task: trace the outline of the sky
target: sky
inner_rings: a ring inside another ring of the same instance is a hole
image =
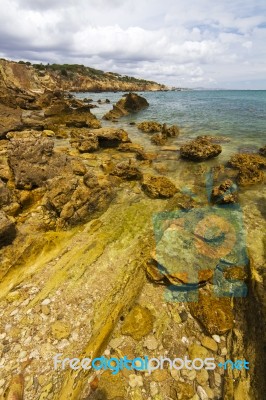
[[[232,89],[266,89],[266,0],[260,0],[77,0],[0,0],[0,58],[47,63],[76,63],[104,70],[156,81],[170,86],[194,88],[198,87]]]

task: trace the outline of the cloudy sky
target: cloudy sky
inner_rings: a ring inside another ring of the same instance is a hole
[[[17,60],[51,63],[77,63],[101,69],[153,80],[173,86],[249,89],[266,89],[266,0],[92,0],[0,0],[0,57]]]

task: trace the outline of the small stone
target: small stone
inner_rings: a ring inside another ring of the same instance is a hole
[[[18,312],[20,310],[17,309],[13,310],[10,314],[10,316],[15,316]]]
[[[41,304],[41,305],[46,306],[50,304],[51,302],[52,301],[48,298],[46,299],[44,299]]]
[[[221,341],[221,339],[219,335],[212,335],[212,338],[218,343],[222,342]]]
[[[133,388],[135,387],[139,387],[143,386],[143,380],[142,376],[137,375],[133,374],[132,374],[130,375],[129,376],[129,386]]]
[[[188,318],[188,313],[184,311],[181,311],[179,314],[180,318],[182,322],[186,322]]]
[[[188,345],[189,345],[189,341],[186,337],[182,337],[181,340],[183,344]]]
[[[193,381],[196,377],[196,372],[193,368],[193,370],[182,369],[181,372],[182,377],[186,378],[191,381]]]
[[[44,315],[49,315],[50,313],[50,308],[48,306],[44,305],[42,305],[41,310]]]
[[[197,376],[196,379],[199,385],[205,385],[209,378],[209,377],[208,373],[206,369],[201,369],[201,370],[197,372]]]
[[[5,382],[4,378],[3,380],[2,378],[0,381],[0,388],[4,386]]]
[[[20,359],[24,359],[27,355],[27,352],[25,351],[21,351],[18,358]]]
[[[158,393],[159,392],[158,387],[156,382],[151,382],[150,385],[150,393],[152,397],[156,396]]]
[[[217,344],[215,340],[207,336],[205,336],[202,340],[201,342],[203,346],[215,352],[217,352],[218,348]]]
[[[190,359],[194,360],[194,359],[198,358],[205,359],[207,356],[208,358],[208,350],[204,347],[194,343],[193,344],[189,346],[188,351],[189,351]]]
[[[221,385],[221,380],[222,382],[221,375],[218,373],[214,373],[215,385],[218,387],[222,386]]]
[[[60,321],[56,321],[56,322],[52,324],[51,328],[52,334],[58,340],[66,338],[70,335],[71,330],[69,325]]]
[[[179,381],[180,377],[180,371],[175,369],[171,369],[170,372],[171,375],[174,380]]]
[[[122,338],[124,337],[120,337],[112,339],[111,340],[109,344],[111,348],[116,349],[122,344],[124,339]]]
[[[197,389],[197,393],[200,399],[201,400],[208,400],[208,396],[204,389],[200,386],[198,386]]]
[[[139,305],[136,305],[128,314],[125,319],[124,323],[121,330],[122,334],[132,336],[136,340],[140,340],[144,336],[145,336],[151,332],[153,327],[153,322],[154,318],[150,310]]]
[[[208,397],[208,399],[213,399],[214,397],[214,393],[212,389],[210,387],[206,386],[205,388],[204,386],[204,389]]]
[[[222,356],[228,355],[227,354],[227,349],[226,348],[222,348],[220,354]]]
[[[158,370],[160,369],[156,370],[152,373],[152,378],[157,382],[161,382],[169,378],[169,376],[167,370]]]
[[[154,336],[149,336],[145,339],[144,343],[144,347],[145,347],[150,350],[155,350],[158,346],[158,342]]]

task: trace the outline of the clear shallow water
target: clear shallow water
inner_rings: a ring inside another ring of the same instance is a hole
[[[148,101],[150,105],[148,108],[138,113],[130,115],[121,119],[119,125],[123,124],[128,125],[130,121],[139,122],[145,120],[154,120],[161,123],[176,124],[180,126],[188,137],[192,137],[201,134],[221,135],[230,137],[234,145],[256,147],[263,145],[266,141],[266,91],[185,91],[183,92],[145,92],[141,93]],[[79,98],[91,98],[95,102],[99,99],[104,100],[108,98],[112,104],[103,104],[91,111],[100,118],[122,97],[123,93],[118,92],[116,93],[79,93],[75,95]]]

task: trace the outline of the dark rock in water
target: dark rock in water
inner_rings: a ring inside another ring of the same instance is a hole
[[[130,93],[128,94],[122,98],[114,105],[112,110],[105,114],[103,118],[108,120],[112,120],[118,118],[119,118],[130,113],[139,111],[149,106],[149,104],[146,99],[134,93]]]
[[[14,239],[16,235],[16,230],[14,222],[11,221],[6,215],[3,211],[0,211],[0,248],[11,243]]]
[[[99,142],[97,136],[94,134],[89,132],[87,133],[84,132],[82,135],[82,133],[77,136],[79,137],[75,137],[70,140],[71,146],[77,148],[81,153],[88,152],[93,152],[99,149]]]
[[[88,103],[92,102],[94,100],[90,98],[85,98],[84,97],[83,102]]]
[[[145,175],[142,182],[142,187],[144,191],[149,197],[154,198],[169,198],[173,196],[178,190],[174,184],[167,178],[162,176],[159,176]]]
[[[42,186],[46,180],[62,174],[71,172],[71,167],[68,156],[61,154],[55,154],[53,150],[54,144],[53,140],[49,138],[44,138],[24,138],[23,140],[17,139],[11,139],[8,154],[8,162],[11,170],[14,176],[15,184],[16,188],[21,189],[31,189]]]
[[[217,297],[207,289],[199,289],[199,297],[198,302],[190,302],[188,303],[190,311],[193,317],[199,320],[210,335],[217,334],[221,335],[224,334],[234,327],[234,318],[232,309],[231,304],[231,299],[227,297]]]
[[[139,180],[142,178],[142,174],[140,171],[135,165],[130,162],[122,162],[118,164],[117,164],[111,173],[111,175],[114,175],[126,180]]]
[[[238,201],[237,189],[236,185],[229,179],[227,179],[227,180],[223,182],[218,186],[217,186],[212,190],[211,197],[212,201],[217,204],[223,204],[234,203]]]
[[[168,128],[166,124],[164,124],[162,128],[162,134],[163,134],[167,137],[175,137],[179,135],[180,131],[179,127],[175,125],[173,125],[169,127]]]
[[[161,132],[162,128],[162,125],[156,122],[152,121],[145,121],[138,124],[137,125],[138,129],[146,133],[150,133]]]
[[[109,101],[111,100],[107,99],[104,101],[108,104],[111,102]]]
[[[259,149],[259,154],[266,157],[266,145],[264,146],[263,147]]]
[[[151,138],[151,142],[156,145],[165,145],[167,141],[167,136],[162,133],[156,133],[154,134],[153,134]]]
[[[239,185],[246,186],[263,182],[264,178],[264,172],[260,169],[266,167],[266,162],[265,158],[259,155],[255,154],[236,154],[230,158],[229,164],[230,166],[239,170],[238,176],[237,177],[237,181]]]
[[[180,154],[182,158],[188,159],[194,161],[201,161],[216,157],[222,152],[222,148],[221,146],[217,144],[212,144],[207,138],[203,138],[199,137],[194,140],[180,147]]]
[[[99,143],[100,147],[106,148],[107,147],[116,147],[123,143],[129,143],[131,142],[128,136],[127,132],[122,129],[108,128],[102,128],[94,131],[94,132],[97,136]]]

